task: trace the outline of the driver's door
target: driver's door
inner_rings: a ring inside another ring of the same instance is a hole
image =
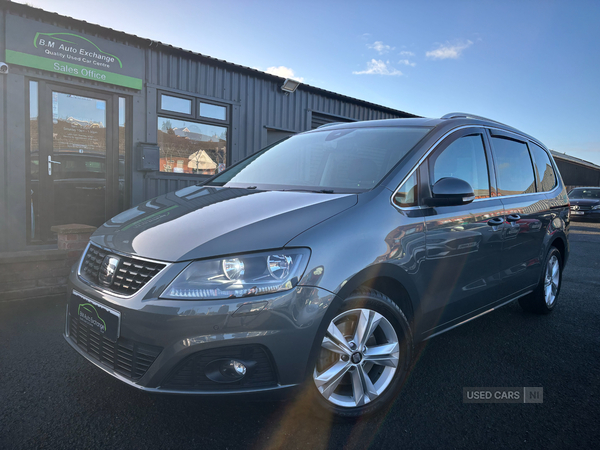
[[[424,198],[431,196],[431,187],[439,180],[446,177],[455,177],[468,182],[473,188],[476,199],[471,203],[459,206],[429,207],[422,205],[425,216],[426,257],[422,272],[428,277],[422,304],[424,316],[431,333],[466,319],[476,311],[484,311],[486,307],[500,299],[498,286],[501,282],[500,268],[504,214],[504,205],[496,197],[494,172],[484,130],[479,128],[469,128],[456,132],[445,139],[424,163],[422,174]]]

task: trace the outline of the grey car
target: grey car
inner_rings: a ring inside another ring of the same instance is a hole
[[[378,411],[394,399],[407,375],[415,345],[517,299],[526,311],[549,314],[555,307],[568,254],[569,200],[554,160],[541,142],[509,126],[468,114],[454,113],[438,119],[401,119],[335,124],[293,136],[260,151],[201,184],[152,199],[111,219],[95,232],[83,256],[70,275],[65,338],[70,345],[93,364],[130,386],[149,392],[196,395],[285,394],[304,395],[316,409],[340,417],[355,417]]]

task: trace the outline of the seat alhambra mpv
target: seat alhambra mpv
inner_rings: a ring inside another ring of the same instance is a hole
[[[334,124],[297,135],[263,149],[203,183],[155,198],[116,216],[99,228],[70,276],[65,337],[69,344],[92,363],[125,383],[148,392],[208,395],[290,392],[310,397],[313,405],[338,416],[353,417],[376,411],[394,399],[407,375],[415,345],[517,299],[526,312],[550,313],[555,307],[568,254],[569,200],[555,163],[542,142],[511,127],[480,117],[458,113],[437,119],[413,118]]]

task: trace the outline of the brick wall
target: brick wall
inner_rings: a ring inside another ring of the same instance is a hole
[[[66,292],[67,279],[72,266],[76,263],[82,251],[52,250],[42,250],[0,254],[0,301],[4,301],[39,297]]]
[[[6,301],[47,296],[57,294],[66,293],[67,281],[71,268],[78,260],[95,228],[85,225],[71,224],[52,227],[52,231],[57,233],[58,249],[38,250],[10,253],[0,253],[0,301]]]

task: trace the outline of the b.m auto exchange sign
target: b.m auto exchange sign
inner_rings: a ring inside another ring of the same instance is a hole
[[[31,21],[15,15],[6,14],[6,62],[14,64],[63,74],[135,89],[143,89],[143,54],[141,50],[104,39],[79,33],[75,33],[61,28],[35,21]]]

